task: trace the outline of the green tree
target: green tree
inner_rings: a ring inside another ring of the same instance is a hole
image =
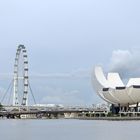
[[[3,106],[0,102],[0,110],[4,109],[3,108]]]

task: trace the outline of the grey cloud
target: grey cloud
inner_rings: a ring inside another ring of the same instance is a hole
[[[45,73],[47,74],[43,73],[45,74],[41,73],[37,73],[33,72],[30,74],[29,73],[30,78],[88,78],[90,77],[90,73],[91,73],[89,69],[78,69],[71,72],[63,73]],[[13,76],[15,76],[11,73],[0,73],[1,80],[2,79],[12,79]]]
[[[124,78],[135,77],[140,77],[140,50],[135,51],[133,50],[134,51],[126,50],[114,50],[112,53],[112,55],[110,59],[110,61],[109,68],[111,72],[119,72],[122,77],[122,78],[126,79]]]
[[[45,74],[37,73],[33,73],[30,75],[32,79],[33,78],[89,78],[90,77],[90,73],[91,73],[89,69],[78,69],[71,72],[63,73],[49,73]]]
[[[73,105],[81,105],[85,104],[85,103],[84,99],[83,99],[81,94],[79,90],[65,90],[61,88],[55,88],[49,87],[45,87],[46,94],[47,92],[48,94],[48,95],[42,98],[41,103],[45,103],[54,104],[52,103],[58,104]]]

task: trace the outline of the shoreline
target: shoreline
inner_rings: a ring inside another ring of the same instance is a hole
[[[86,117],[82,118],[78,118],[76,119],[83,120],[103,120],[107,121],[105,120],[112,121],[126,121],[131,120],[129,121],[133,120],[131,121],[136,120],[140,120],[140,117]]]
[[[46,118],[19,118],[21,119],[16,118],[12,119],[14,118],[7,118],[9,119],[5,118],[0,119],[1,120],[62,120],[60,119],[65,120],[88,120],[86,121],[91,120],[106,121],[137,121],[135,120],[140,121],[140,117],[77,117],[75,118],[50,118],[52,119]]]

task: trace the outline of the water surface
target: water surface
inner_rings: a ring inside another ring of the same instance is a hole
[[[59,119],[57,120],[0,120],[0,139],[3,140],[140,140],[140,121],[104,121],[84,120],[63,120]]]

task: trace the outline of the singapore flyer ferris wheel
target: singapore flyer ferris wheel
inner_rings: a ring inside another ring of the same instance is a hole
[[[13,94],[13,106],[27,106],[28,104],[28,89],[29,85],[28,72],[28,60],[27,51],[24,45],[19,45],[17,50],[16,55],[14,67],[14,77]]]

